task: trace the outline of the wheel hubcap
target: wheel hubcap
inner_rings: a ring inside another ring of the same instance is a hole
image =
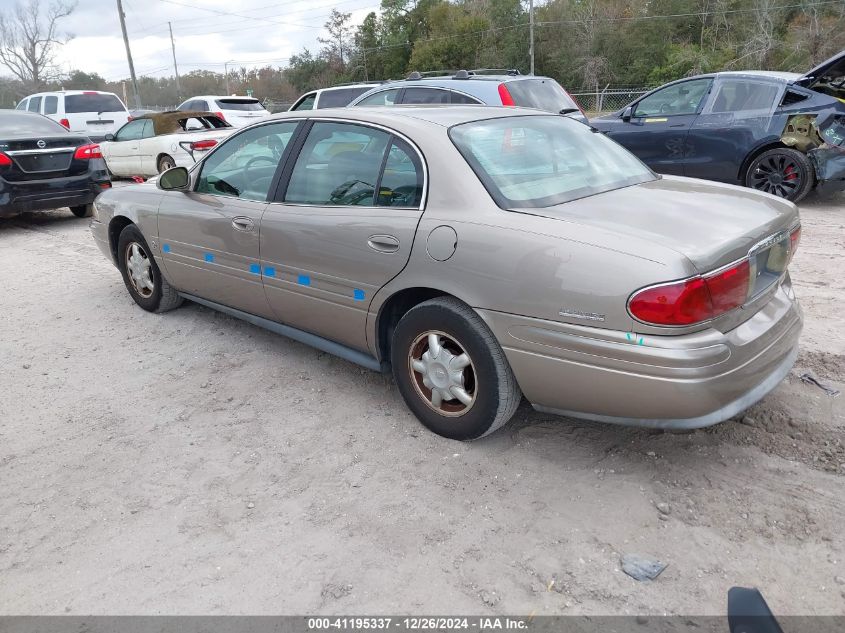
[[[800,190],[803,181],[800,167],[792,159],[785,155],[777,154],[766,158],[758,163],[752,174],[752,187],[759,190],[785,198],[788,198]]]
[[[132,242],[126,250],[126,267],[130,281],[137,293],[146,298],[151,296],[155,288],[152,278],[152,269],[151,262],[142,246],[136,242]]]
[[[430,331],[419,335],[412,344],[408,359],[408,368],[418,393],[426,404],[441,415],[455,417],[465,414],[474,404],[477,391],[476,376],[472,360],[463,347],[455,338],[438,331]]]

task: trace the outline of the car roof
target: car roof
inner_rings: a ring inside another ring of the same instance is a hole
[[[401,120],[408,124],[419,123],[444,127],[475,121],[488,120],[516,116],[558,116],[553,114],[528,108],[511,107],[507,108],[496,108],[480,105],[446,105],[440,106],[418,105],[398,105],[388,108],[376,106],[360,106],[353,109],[344,107],[315,110],[289,111],[271,115],[270,120],[309,118],[314,119],[341,119],[366,123],[373,123],[393,127],[397,120]]]
[[[199,99],[248,99],[252,100],[259,101],[256,97],[252,97],[245,95],[197,95],[188,98],[183,101],[183,103],[189,101]]]
[[[718,76],[748,76],[768,78],[786,82],[794,81],[802,76],[797,73],[793,73],[774,71],[746,70],[740,71],[722,71],[715,74]]]
[[[51,95],[69,95],[92,94],[103,94],[117,96],[115,93],[107,91],[93,90],[57,90],[53,91],[45,91],[31,94],[24,97],[21,100],[32,97]]]
[[[303,94],[310,94],[313,92],[322,92],[347,89],[364,88],[378,88],[386,82],[378,82],[366,82],[360,83],[344,84],[323,88],[318,88]]]

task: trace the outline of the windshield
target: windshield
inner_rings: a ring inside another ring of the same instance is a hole
[[[265,109],[257,99],[217,99],[216,103],[219,108],[223,110],[246,111],[261,111]]]
[[[555,81],[551,79],[520,79],[507,82],[505,85],[516,106],[532,108],[558,113],[563,109],[578,109],[578,106],[565,90]]]
[[[65,113],[108,112],[126,112],[126,108],[116,96],[112,94],[88,93],[84,94],[70,95],[65,96]]]
[[[500,207],[508,209],[545,207],[656,179],[655,175],[632,154],[607,137],[576,121],[558,116],[515,116],[460,124],[450,129],[450,137]]]

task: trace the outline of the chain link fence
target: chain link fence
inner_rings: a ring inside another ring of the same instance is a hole
[[[583,91],[569,92],[572,96],[589,116],[612,112],[622,109],[627,104],[651,90],[651,88],[639,87],[635,88],[606,88],[600,91]]]

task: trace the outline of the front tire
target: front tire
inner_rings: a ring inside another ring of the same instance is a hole
[[[437,434],[451,439],[472,440],[492,433],[511,419],[521,400],[521,392],[501,347],[487,325],[469,306],[452,297],[440,297],[422,303],[409,310],[400,320],[394,332],[391,349],[391,359],[394,378],[407,406],[425,426]]]
[[[159,175],[160,174],[167,170],[172,168],[176,166],[175,160],[169,155],[166,154],[161,156],[158,160],[157,167]]]
[[[775,148],[764,152],[755,158],[748,167],[745,178],[746,186],[761,191],[795,202],[799,201],[807,195],[814,185],[814,170],[812,164],[806,155],[796,150],[788,148]]]
[[[171,310],[182,304],[183,300],[178,293],[165,279],[151,254],[151,250],[137,226],[130,224],[123,229],[118,239],[118,264],[126,287],[135,302],[146,311],[159,313]]]
[[[93,204],[82,205],[74,206],[70,207],[71,212],[77,217],[82,218],[91,217],[93,214]]]

